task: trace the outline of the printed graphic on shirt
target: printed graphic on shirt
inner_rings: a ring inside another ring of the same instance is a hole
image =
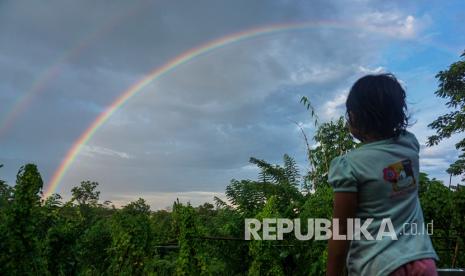
[[[412,164],[411,160],[407,159],[390,165],[383,170],[383,175],[384,179],[392,184],[393,193],[406,192],[410,190],[415,187],[416,183],[415,178],[413,172]]]

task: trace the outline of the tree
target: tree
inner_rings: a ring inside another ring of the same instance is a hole
[[[99,207],[98,201],[99,199],[100,191],[97,191],[98,183],[89,181],[82,181],[79,187],[73,187],[71,191],[72,193],[72,198],[68,204],[73,204],[71,203],[77,202],[79,214],[83,219],[82,223],[86,225],[85,227],[92,224],[96,218],[96,212],[99,211],[97,207]]]
[[[461,188],[454,190],[447,188],[441,181],[434,179],[430,179],[426,173],[420,173],[420,187],[419,194],[422,208],[425,220],[425,223],[433,223],[434,233],[432,237],[433,246],[437,249],[444,249],[437,251],[440,259],[438,263],[438,267],[462,267],[465,261],[465,256],[463,253],[465,238],[465,189]]]
[[[249,162],[256,165],[260,169],[258,181],[246,180],[232,180],[230,185],[226,186],[226,195],[232,204],[236,206],[239,211],[246,217],[255,216],[272,196],[276,196],[276,205],[279,206],[279,211],[283,214],[288,215],[292,215],[294,209],[300,205],[303,198],[298,189],[301,179],[295,160],[286,154],[283,156],[284,162],[284,166],[271,164],[263,160],[251,157]]]
[[[146,203],[144,199],[139,198],[137,201],[129,203],[120,210],[112,217],[111,226],[111,235],[112,237],[111,246],[108,250],[111,260],[109,268],[109,273],[115,275],[143,275],[145,267],[153,256],[153,252],[151,248],[153,237],[150,220],[150,207]]]
[[[1,217],[1,208],[7,206],[11,198],[13,189],[4,181],[0,179],[0,219]],[[4,165],[0,165],[0,168],[4,167],[2,166]]]
[[[97,205],[98,199],[99,199],[100,191],[96,191],[98,184],[97,182],[86,181],[82,181],[80,186],[78,187],[73,187],[71,191],[72,193],[72,197],[71,202],[76,201],[80,205],[91,205],[93,206]]]
[[[110,254],[109,254],[112,241],[111,220],[109,219],[101,219],[92,225],[87,227],[83,233],[79,233],[80,235],[75,245],[76,256],[76,260],[79,272],[85,275],[104,275],[110,265]]]
[[[439,72],[436,76],[439,82],[438,90],[435,93],[437,96],[448,100],[446,104],[447,107],[452,109],[452,111],[444,115],[440,116],[428,126],[436,131],[436,134],[428,137],[427,145],[430,146],[436,145],[444,139],[451,137],[454,134],[460,133],[465,131],[465,51],[461,56],[463,60],[454,63],[446,70]],[[461,175],[465,173],[465,137],[455,145],[457,150],[461,151],[459,157],[447,170],[448,173],[452,175]],[[465,181],[465,177],[461,180]]]
[[[348,129],[345,125],[345,121],[343,117],[341,117],[336,121],[332,121],[325,123],[318,127],[317,131],[314,137],[317,146],[313,149],[308,149],[309,153],[308,154],[310,163],[312,170],[311,169],[305,178],[308,187],[315,189],[322,185],[327,185],[327,173],[328,173],[331,160],[336,157],[344,154],[357,146]]]
[[[42,274],[44,270],[44,263],[41,257],[40,250],[40,242],[41,238],[40,231],[40,194],[43,187],[43,182],[40,174],[35,164],[28,164],[21,167],[17,175],[16,185],[13,189],[11,202],[5,211],[4,218],[0,226],[0,232],[2,233],[0,249],[2,253],[0,256],[0,274],[11,275],[19,275]]]
[[[264,240],[252,240],[249,245],[249,256],[253,259],[249,268],[248,275],[284,275],[282,260],[284,256],[280,254],[282,250],[272,246],[276,243],[272,241]],[[277,196],[272,196],[267,202],[261,212],[255,218],[261,221],[266,218],[280,218],[282,217],[279,211],[279,207],[277,204]],[[263,231],[258,231],[260,236],[263,236]]]
[[[98,201],[100,192],[96,190],[98,182],[83,181],[79,187],[72,187],[72,199],[64,204],[61,203],[61,196],[54,194],[49,197],[44,201],[43,208],[43,218],[47,221],[43,224],[46,229],[46,233],[44,241],[44,254],[48,260],[47,265],[47,270],[54,275],[56,274],[61,275],[75,274],[80,270],[87,272],[92,271],[96,273],[101,271],[102,267],[108,263],[100,261],[107,257],[105,244],[108,244],[108,222],[104,226],[101,221],[104,209],[98,205]],[[89,263],[90,259],[94,263]],[[77,205],[73,203],[77,201]],[[98,251],[95,247],[99,247]]]
[[[320,125],[318,116],[311,102],[307,97],[303,96],[300,101],[310,113],[311,118],[314,120],[315,127],[318,127],[313,139],[316,143],[316,145],[313,149],[311,148],[307,137],[303,129],[298,125],[300,128],[304,137],[307,148],[307,156],[309,163],[310,169],[304,179],[303,187],[307,192],[322,185],[327,185],[327,174],[329,170],[329,166],[332,159],[349,151],[357,146],[347,127],[346,126],[344,117],[341,116],[338,120],[324,123]]]
[[[174,226],[178,234],[179,254],[176,263],[176,275],[199,275],[202,273],[204,266],[203,261],[200,255],[199,241],[197,240],[198,232],[196,221],[195,209],[189,204],[185,207],[177,201],[174,204],[173,208]]]

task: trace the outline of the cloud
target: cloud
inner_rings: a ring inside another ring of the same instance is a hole
[[[446,159],[442,158],[421,158],[421,163],[423,168],[431,170],[439,170],[445,168],[446,168],[451,164],[449,163],[448,163]]]
[[[126,159],[134,158],[127,153],[110,149],[108,148],[96,146],[87,145],[83,145],[81,150],[80,153],[81,154],[88,157],[93,157],[97,155],[103,155],[112,157],[116,157]]]
[[[410,39],[414,38],[418,35],[420,28],[418,21],[413,15],[404,15],[392,11],[384,12],[379,11],[375,11],[370,13],[364,14],[358,18],[359,23],[368,25],[375,28],[379,28],[386,33],[391,36],[404,39]]]
[[[332,64],[333,67],[326,65],[319,67],[312,67],[307,64],[307,67],[303,66],[297,69],[290,74],[290,79],[292,84],[296,85],[313,84],[324,84],[339,79],[345,75],[346,67],[339,64]]]
[[[335,94],[335,96],[324,104],[322,109],[323,111],[324,119],[327,120],[337,119],[339,116],[343,115],[345,108],[345,104],[348,94],[348,90],[343,90],[339,92]]]
[[[359,66],[359,72],[361,72],[363,74],[378,74],[386,72],[386,69],[384,67],[380,66],[373,68],[371,68],[363,66]]]
[[[428,166],[432,166],[436,164],[435,166],[439,169],[443,169],[444,170],[448,168],[450,164],[454,162],[458,158],[459,152],[455,148],[455,143],[459,141],[458,137],[454,137],[451,139],[447,139],[443,141],[438,145],[429,147],[423,144],[421,145],[420,156],[423,160],[427,160],[426,162]],[[436,160],[436,163],[432,162],[432,160]]]

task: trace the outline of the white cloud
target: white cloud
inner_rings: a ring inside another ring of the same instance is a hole
[[[322,119],[327,120],[335,119],[343,114],[345,108],[345,104],[348,94],[348,90],[343,90],[339,92],[333,97],[333,98],[325,103],[322,108],[322,114],[324,115]]]
[[[241,170],[253,172],[258,173],[259,171],[258,167],[254,164],[248,164],[246,165],[245,165],[240,168]]]
[[[409,39],[413,38],[417,36],[420,29],[419,23],[417,19],[412,15],[403,15],[402,13],[393,11],[376,11],[363,14],[358,18],[359,23],[384,33],[390,36],[403,39]]]
[[[307,66],[301,66],[293,71],[290,75],[290,79],[291,83],[295,85],[312,84],[320,84],[325,83],[336,80],[342,76],[347,72],[347,66],[339,66],[341,65],[333,66],[323,65],[322,67],[318,66],[307,64]]]
[[[386,72],[385,68],[381,66],[380,66],[373,68],[363,66],[359,66],[358,69],[360,73],[365,74],[378,74]]]
[[[80,154],[85,155],[83,156],[93,157],[97,155],[102,155],[112,157],[116,157],[124,159],[129,159],[133,158],[132,156],[125,152],[115,150],[99,146],[85,145],[83,145],[81,149]]]

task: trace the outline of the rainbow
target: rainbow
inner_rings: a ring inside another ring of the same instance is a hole
[[[49,84],[61,74],[63,65],[68,61],[72,60],[78,57],[81,52],[90,46],[97,40],[114,29],[128,18],[132,17],[144,8],[144,5],[140,5],[121,14],[117,15],[82,39],[73,47],[59,56],[47,69],[37,77],[24,95],[17,100],[10,110],[0,121],[0,138],[4,136],[19,116],[21,114],[27,110],[27,109],[41,93],[45,91]]]
[[[60,164],[54,173],[44,193],[44,196],[50,196],[57,188],[59,184],[84,145],[91,139],[96,132],[117,110],[149,84],[166,74],[171,72],[177,67],[216,49],[235,43],[260,36],[287,31],[303,30],[317,27],[350,29],[351,28],[358,28],[377,33],[392,35],[392,29],[369,26],[350,22],[319,21],[317,22],[307,22],[278,24],[255,28],[231,34],[211,41],[197,47],[191,49],[183,53],[150,72],[128,88],[98,116],[94,122],[83,132],[68,151]]]

